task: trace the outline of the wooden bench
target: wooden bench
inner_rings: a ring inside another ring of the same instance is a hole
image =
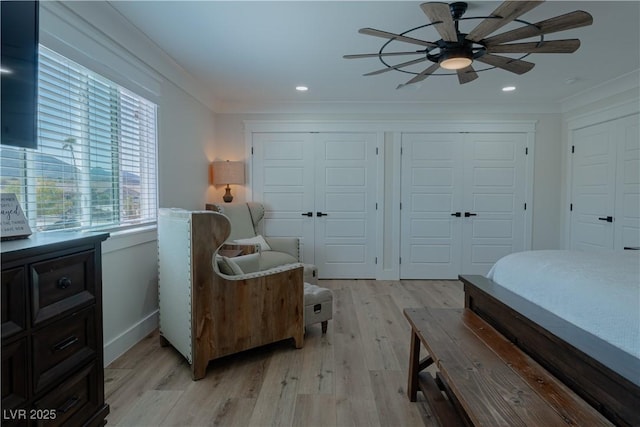
[[[439,423],[444,426],[458,425],[477,426],[611,426],[610,422],[567,387],[479,317],[468,309],[441,309],[420,308],[403,310],[412,328],[409,366],[408,391],[409,401],[416,401],[418,390],[422,391]],[[430,373],[421,371],[431,365],[435,365],[436,371],[435,379]],[[421,344],[425,347],[429,355],[420,361]]]

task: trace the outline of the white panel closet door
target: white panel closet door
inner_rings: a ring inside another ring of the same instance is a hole
[[[401,223],[401,254],[400,277],[404,279],[443,278],[455,278],[459,272],[461,252],[461,217],[452,216],[461,213],[463,167],[462,158],[462,143],[461,134],[402,134],[401,197],[402,202]]]
[[[375,225],[376,183],[375,179],[377,167],[376,152],[376,134],[358,133],[335,134],[331,133],[315,134],[316,159],[315,200],[316,219],[315,226],[315,260],[321,278],[375,278],[375,268],[376,229]]]
[[[524,250],[525,234],[526,156],[526,134],[472,134],[443,134],[402,134],[402,165],[401,257],[400,274],[402,279],[455,279],[460,274],[486,274],[495,261],[507,254]]]
[[[613,249],[614,243],[613,222],[615,202],[616,156],[617,147],[611,122],[609,122],[574,130],[573,135],[574,151],[572,155],[572,206],[570,230],[570,249],[589,250],[608,250]],[[607,221],[607,217],[611,217],[611,222]]]
[[[309,133],[253,133],[253,167],[252,171],[253,199],[265,204],[265,216],[262,233],[267,236],[278,237],[301,237],[303,261],[310,263],[314,263],[314,217],[303,215],[308,212],[315,216],[315,183],[313,135]]]
[[[377,135],[373,133],[253,133],[253,199],[264,203],[266,208],[263,232],[265,236],[302,237],[304,262],[317,264],[320,278],[375,278],[376,226],[376,183],[377,161],[376,155]]]
[[[639,118],[637,114],[632,116],[617,120],[615,124],[615,129],[618,134],[617,172],[616,179],[616,202],[614,228],[614,249],[618,250],[627,247],[640,247],[640,143]]]
[[[460,273],[485,275],[497,260],[508,254],[524,250],[525,234],[525,224],[526,134],[466,134],[464,146],[464,171],[462,251],[462,261]]]

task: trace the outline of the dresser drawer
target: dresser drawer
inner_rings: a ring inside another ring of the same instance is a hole
[[[33,413],[39,415],[35,425],[43,426],[80,425],[99,409],[100,405],[97,389],[98,385],[98,369],[103,369],[95,364],[91,363],[40,399],[34,403]]]
[[[26,329],[27,314],[26,293],[27,287],[25,271],[24,267],[21,266],[16,268],[2,270],[0,285],[1,287],[1,319],[2,339],[4,340]]]
[[[28,398],[28,367],[27,338],[23,338],[10,344],[2,346],[2,361],[1,365],[2,385],[2,396],[1,405],[4,410],[16,408],[26,402]]]
[[[79,306],[95,301],[95,251],[86,251],[37,263],[31,264],[32,308],[32,320],[34,325],[40,324],[58,315],[69,312]]]
[[[90,359],[95,357],[97,352],[96,331],[94,308],[90,307],[37,330],[32,334],[33,360],[33,381],[35,393],[38,393],[71,372],[77,366],[86,362]]]

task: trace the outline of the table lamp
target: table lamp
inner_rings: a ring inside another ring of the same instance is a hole
[[[232,184],[240,185],[244,184],[244,163],[239,161],[225,161],[215,161],[212,163],[213,185],[226,185],[226,190],[223,198],[224,202],[229,203],[233,200],[229,185]]]

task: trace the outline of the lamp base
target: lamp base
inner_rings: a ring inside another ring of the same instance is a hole
[[[225,190],[225,193],[223,197],[223,201],[226,203],[228,203],[232,202],[233,198],[232,194],[231,194],[229,185],[228,184]]]

